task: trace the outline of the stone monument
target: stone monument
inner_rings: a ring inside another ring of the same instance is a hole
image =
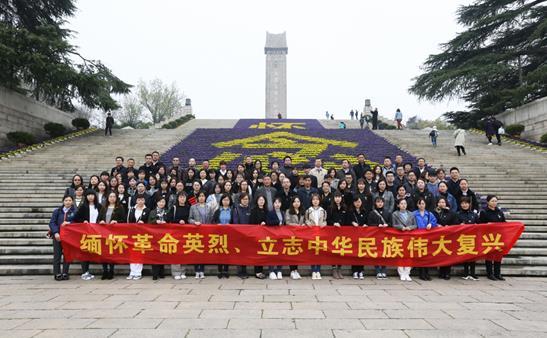
[[[280,113],[282,118],[287,118],[287,74],[286,57],[288,50],[286,39],[286,33],[274,34],[267,32],[265,49],[266,59],[266,75],[265,98],[265,117],[275,119]]]

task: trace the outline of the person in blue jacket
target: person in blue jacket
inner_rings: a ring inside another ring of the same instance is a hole
[[[426,210],[426,202],[424,198],[420,197],[417,201],[417,207],[418,209],[414,211],[415,219],[416,217],[417,228],[423,230],[429,230],[437,226],[437,220],[433,213]],[[419,279],[426,281],[431,281],[431,277],[429,275],[429,269],[426,267],[419,267]]]
[[[67,280],[69,279],[69,264],[63,260],[63,251],[61,242],[60,231],[61,226],[63,226],[71,222],[75,213],[75,208],[73,205],[73,198],[70,194],[63,197],[63,205],[55,209],[52,214],[49,224],[49,227],[53,242],[53,253],[54,251],[53,264],[54,278],[56,281]],[[63,261],[61,266],[62,259]]]

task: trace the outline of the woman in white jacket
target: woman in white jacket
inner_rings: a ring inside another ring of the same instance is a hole
[[[463,155],[466,155],[465,148],[465,143],[466,131],[463,129],[457,129],[453,134],[453,135],[455,139],[455,144],[454,144],[458,154],[458,156],[461,156],[461,152],[463,152]]]

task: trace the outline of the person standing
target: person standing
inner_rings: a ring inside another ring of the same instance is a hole
[[[66,195],[63,199],[63,205],[60,207],[54,210],[50,220],[49,225],[53,241],[53,251],[54,255],[53,262],[54,279],[57,281],[65,280],[69,280],[69,263],[63,260],[62,265],[61,262],[63,255],[63,251],[61,242],[60,231],[61,226],[63,226],[71,222],[74,216],[76,210],[73,204],[73,197],[70,195]]]
[[[327,212],[320,206],[321,202],[320,198],[318,194],[313,194],[311,197],[311,207],[306,210],[304,218],[306,226],[318,226],[322,228],[327,225]],[[311,265],[312,275],[311,280],[318,280],[322,279],[320,271],[321,269],[321,265]]]
[[[429,134],[430,139],[432,143],[433,147],[437,147],[437,139],[439,134],[436,126],[433,126],[432,129]]]
[[[488,145],[492,145],[492,136],[496,135],[497,143],[500,147],[501,145],[501,139],[498,129],[502,126],[501,122],[497,121],[493,116],[490,116],[485,122],[485,133],[488,140]]]
[[[354,113],[355,114],[353,110],[351,110],[350,113],[350,118],[352,121],[354,117]]]
[[[328,111],[326,111],[325,114],[327,121],[330,117],[330,115]]]
[[[362,115],[361,113],[360,119],[359,117],[360,128],[363,129],[364,129],[365,118],[363,113]]]
[[[453,134],[455,141],[454,145],[457,151],[459,157],[460,157],[462,152],[464,156],[465,154],[466,156],[465,147],[465,143],[466,131],[463,129],[457,129]]]
[[[392,213],[392,227],[401,231],[411,231],[417,229],[416,219],[414,213],[407,210],[408,204],[407,199],[398,199],[398,210]],[[398,267],[397,270],[401,281],[412,281],[410,274],[412,267]]]
[[[395,120],[397,124],[397,129],[402,129],[402,123],[403,117],[402,113],[398,107],[395,114]]]
[[[114,124],[114,117],[113,119],[111,112],[107,113],[107,114],[105,126],[105,135],[106,137],[108,132],[111,137],[112,135],[112,128]]]
[[[373,130],[377,130],[378,128],[378,108],[376,108],[371,112],[372,118],[372,128]]]
[[[488,195],[486,199],[487,207],[479,213],[479,223],[502,222],[506,222],[503,212],[498,208],[498,200],[497,196],[493,195]],[[501,257],[499,261],[485,260],[486,270],[487,274],[487,278],[494,281],[496,280],[503,281],[506,279],[501,276]]]

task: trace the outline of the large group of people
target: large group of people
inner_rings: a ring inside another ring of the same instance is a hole
[[[316,158],[313,165],[294,166],[290,156],[285,156],[282,162],[275,161],[265,164],[248,156],[232,170],[222,160],[216,169],[206,159],[199,164],[191,157],[184,166],[176,156],[169,164],[160,162],[160,153],[156,151],[145,155],[145,163],[138,167],[134,159],[116,158],[114,167],[86,179],[76,174],[65,192],[62,205],[54,211],[51,218],[49,235],[53,239],[54,257],[54,279],[59,280],[69,279],[69,265],[64,261],[60,228],[68,223],[92,223],[108,225],[117,223],[186,224],[250,224],[270,226],[394,227],[402,232],[462,224],[470,226],[478,223],[505,222],[504,214],[497,206],[498,200],[495,195],[487,195],[485,208],[481,208],[479,197],[471,189],[467,179],[460,177],[460,170],[455,166],[447,172],[442,168],[435,169],[427,165],[424,158],[419,158],[416,164],[405,162],[400,154],[393,159],[386,156],[381,165],[370,166],[364,154],[358,154],[356,164],[345,158],[338,168],[323,168],[322,159]],[[253,271],[256,278],[283,279],[281,266],[255,266]],[[487,277],[492,280],[504,280],[501,274],[501,261],[486,261]],[[169,270],[175,280],[186,279],[186,266],[174,263]],[[463,278],[469,280],[479,280],[475,271],[475,262],[465,262]],[[130,264],[129,281],[142,279],[143,264]],[[114,275],[114,264],[103,264],[102,279],[112,279]],[[81,262],[82,280],[94,279],[88,262]],[[164,265],[152,265],[152,279],[164,278]],[[411,267],[397,267],[401,281],[410,281]],[[363,266],[351,266],[352,278],[363,279],[365,275]],[[374,266],[376,279],[387,279],[387,271],[385,266]],[[439,267],[438,276],[443,279],[451,279],[451,266]],[[229,266],[219,264],[217,278],[229,278]],[[321,279],[321,265],[311,265],[311,279]],[[417,268],[419,279],[430,280],[429,268]],[[204,265],[194,265],[195,278],[205,278]],[[341,266],[332,266],[332,276],[337,279],[344,278]],[[247,266],[237,266],[237,275],[241,278],[248,278]],[[301,279],[298,266],[290,266],[290,278]]]

